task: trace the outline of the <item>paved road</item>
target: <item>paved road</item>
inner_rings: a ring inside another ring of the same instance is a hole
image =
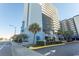
[[[44,55],[49,56],[79,56],[79,43],[77,42],[78,43],[67,44],[63,46],[51,47],[41,49],[35,50],[38,52]]]
[[[0,56],[42,56],[42,54],[38,53],[27,48],[22,46],[22,45],[12,42],[1,42],[0,45]]]
[[[9,42],[0,42],[0,56],[11,56],[12,55],[11,50],[11,43]]]

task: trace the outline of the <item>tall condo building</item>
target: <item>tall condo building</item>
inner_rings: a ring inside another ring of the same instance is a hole
[[[70,30],[73,31],[74,35],[79,35],[79,15],[77,15],[71,18],[67,19],[66,19],[60,22],[61,24],[61,26],[62,30],[66,31]]]
[[[57,13],[57,9],[52,5],[54,4],[43,3],[45,4],[31,3],[26,3],[28,4],[24,4],[24,19],[25,25],[22,25],[26,27],[20,27],[25,29],[21,31],[24,31],[24,33],[29,34],[30,38],[30,41],[32,41],[33,37],[32,35],[34,35],[30,33],[32,32],[29,32],[28,28],[30,27],[28,26],[34,23],[36,23],[41,27],[41,31],[37,33],[38,37],[39,35],[41,39],[44,39],[45,36],[43,35],[45,35],[44,32],[49,33],[53,33],[58,31],[60,27],[59,21]]]
[[[41,30],[41,31],[36,34],[36,36],[40,36],[40,40],[43,40],[44,38],[45,37],[42,29],[43,29],[42,24],[42,13],[41,6],[37,3],[27,3],[25,4],[24,5],[24,19],[23,19],[25,22],[24,33],[25,33],[29,36],[28,41],[31,45],[32,44],[34,39],[34,34],[28,30],[30,25],[34,23],[36,23],[40,26]],[[36,40],[35,38],[35,42],[36,44]],[[21,26],[21,28],[22,28],[22,27]]]
[[[41,3],[42,11],[42,15],[43,27],[43,31],[49,33],[54,33],[58,31],[60,27],[59,19],[58,15],[58,11],[57,10],[53,5],[54,4],[44,3],[42,5]]]
[[[30,27],[28,26],[34,23],[40,24],[39,25],[41,28],[42,31],[42,14],[41,16],[42,12],[41,7],[39,4],[35,3],[26,3],[28,4],[24,4],[24,20],[26,24],[25,25],[26,29],[28,29]]]

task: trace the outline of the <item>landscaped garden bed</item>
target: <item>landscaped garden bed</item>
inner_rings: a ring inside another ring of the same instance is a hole
[[[34,47],[38,47],[48,45],[52,45],[64,43],[60,41],[55,41],[54,43],[53,41],[51,42],[46,43],[48,42],[45,43],[44,41],[37,41],[35,45],[31,45]]]

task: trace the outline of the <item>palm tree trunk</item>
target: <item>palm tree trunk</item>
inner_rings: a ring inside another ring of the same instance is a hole
[[[35,33],[34,36],[33,45],[35,42]]]

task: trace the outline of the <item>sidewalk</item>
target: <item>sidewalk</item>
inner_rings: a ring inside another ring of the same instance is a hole
[[[35,50],[38,49],[50,47],[59,46],[69,44],[75,43],[79,43],[79,41],[74,41],[72,42],[66,42],[59,44],[49,45],[36,47],[30,47],[29,49]]]

